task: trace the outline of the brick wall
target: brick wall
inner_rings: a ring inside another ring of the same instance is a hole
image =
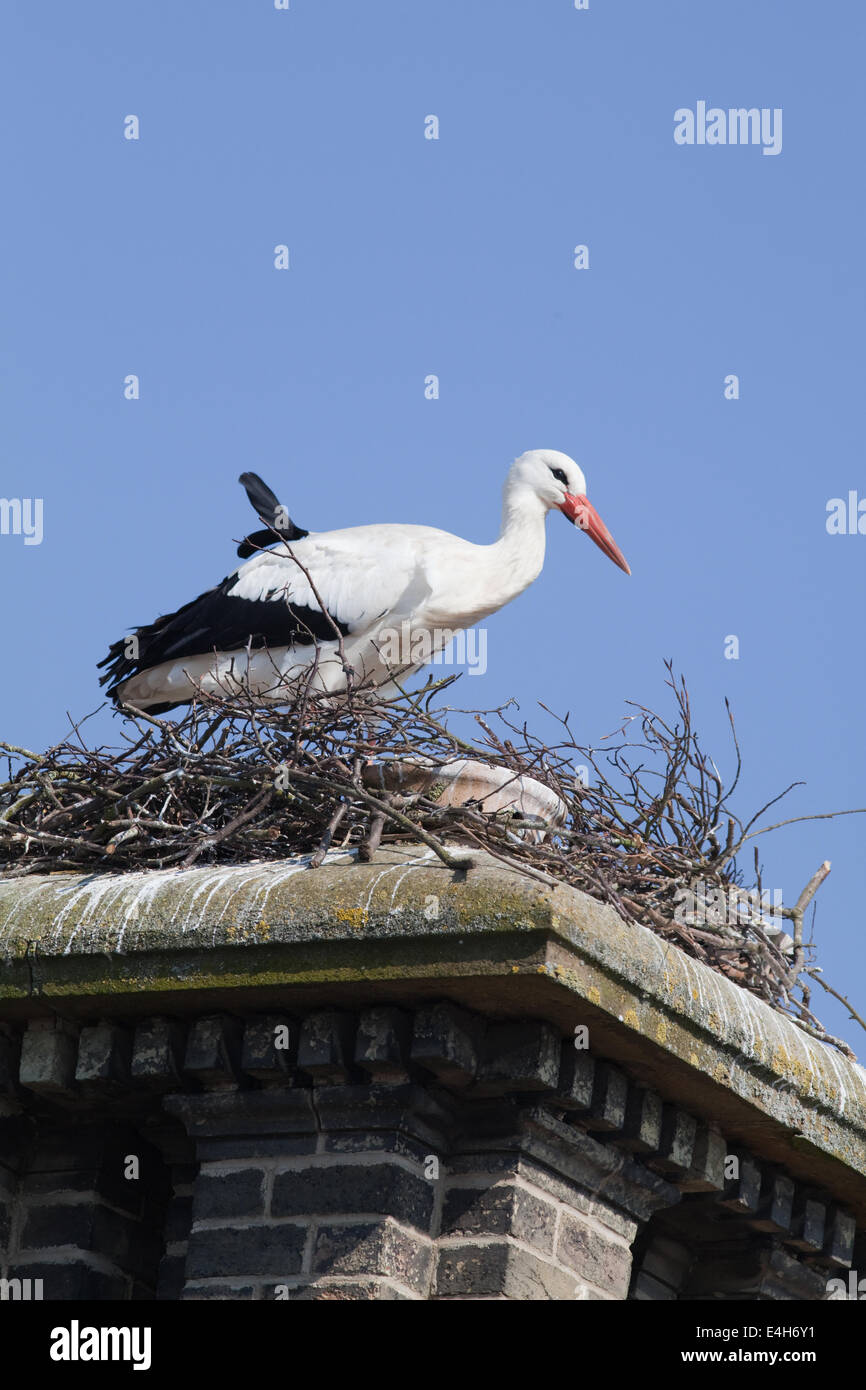
[[[375,1003],[366,1008],[148,1018],[134,1022],[46,1020],[1,1025],[0,1059],[0,1277],[42,1279],[45,1299],[226,1299],[822,1299],[828,1278],[851,1265],[858,1233],[852,1213],[832,1196],[727,1140],[716,1126],[641,1084],[626,1068],[582,1050],[544,1021],[498,1021],[443,1000],[413,1010]]]

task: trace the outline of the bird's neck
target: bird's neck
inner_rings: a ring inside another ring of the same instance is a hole
[[[504,497],[502,526],[498,539],[491,544],[480,545],[464,542],[456,551],[451,547],[437,584],[437,594],[426,609],[425,622],[451,628],[457,620],[461,628],[468,627],[494,613],[520,594],[536,579],[543,565],[545,546],[545,507],[531,489],[507,487]]]
[[[508,598],[515,597],[533,582],[540,572],[544,563],[546,533],[545,526],[547,508],[531,488],[519,487],[507,487],[503,499],[502,523],[499,538],[489,549],[495,553],[495,565],[509,591]]]

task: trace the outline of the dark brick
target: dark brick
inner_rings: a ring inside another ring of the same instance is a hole
[[[575,1049],[573,1039],[567,1037],[563,1042],[559,1082],[556,1098],[556,1103],[566,1109],[578,1113],[588,1111],[592,1101],[594,1085],[595,1060],[585,1049]]]
[[[423,1166],[427,1159],[432,1156],[441,1158],[441,1154],[428,1142],[424,1142],[400,1132],[378,1131],[364,1131],[329,1134],[325,1136],[325,1150],[330,1153],[376,1153],[403,1156]]]
[[[40,1095],[59,1100],[73,1096],[75,1089],[75,1071],[77,1056],[77,1037],[73,1031],[64,1026],[49,1030],[30,1023],[22,1041],[19,1076],[22,1085]]]
[[[345,1280],[330,1282],[326,1279],[320,1279],[313,1285],[307,1286],[292,1295],[292,1301],[412,1301],[411,1294],[404,1292],[381,1280]]]
[[[261,1223],[248,1226],[194,1229],[190,1238],[186,1269],[188,1279],[218,1277],[270,1275],[287,1277],[300,1272],[306,1233],[305,1226],[288,1224],[274,1225]]]
[[[193,1218],[195,1222],[215,1218],[262,1215],[264,1211],[264,1172],[258,1167],[210,1175],[204,1167],[195,1184],[193,1204]]]
[[[665,1104],[663,1112],[662,1128],[658,1154],[653,1157],[652,1166],[661,1172],[676,1177],[687,1177],[692,1167],[697,1133],[697,1119],[673,1105]]]
[[[242,1034],[241,1020],[225,1013],[195,1020],[189,1031],[183,1063],[184,1072],[206,1087],[214,1087],[238,1080]]]
[[[296,1021],[284,1015],[268,1015],[247,1020],[244,1029],[241,1063],[243,1071],[265,1084],[285,1084],[296,1064],[299,1036],[299,1026]],[[277,1029],[285,1030],[289,1047],[276,1047]]]
[[[625,1123],[628,1092],[628,1078],[620,1069],[609,1063],[601,1062],[596,1065],[592,1102],[587,1116],[581,1121],[588,1131],[614,1132],[622,1131]]]
[[[834,1204],[830,1208],[827,1214],[823,1252],[824,1258],[831,1264],[841,1268],[848,1268],[851,1262],[856,1231],[856,1220],[850,1212]]]
[[[719,1199],[722,1205],[740,1215],[756,1215],[759,1206],[762,1181],[761,1169],[747,1154],[737,1153],[739,1168],[738,1176],[725,1180],[724,1195]]]
[[[408,1078],[407,1063],[412,1023],[410,1016],[400,1009],[382,1006],[365,1010],[360,1015],[355,1044],[354,1061],[367,1073],[381,1082],[403,1082]]]
[[[352,1015],[335,1010],[321,1010],[310,1015],[302,1021],[298,1051],[298,1068],[320,1085],[338,1084],[346,1082],[351,1076],[354,1045],[355,1021]]]
[[[80,1035],[75,1079],[84,1095],[95,1099],[117,1095],[128,1089],[129,1083],[132,1037],[126,1029],[105,1022],[84,1027]]]
[[[250,1301],[256,1298],[256,1288],[251,1285],[232,1285],[228,1284],[204,1285],[187,1284],[184,1289],[181,1297],[183,1301]]]
[[[167,1113],[178,1118],[194,1139],[222,1140],[241,1135],[250,1136],[258,1153],[263,1139],[289,1134],[317,1134],[318,1124],[309,1091],[302,1089],[266,1089],[245,1091],[227,1090],[195,1095],[169,1094],[163,1099],[163,1106]]]
[[[153,1277],[162,1242],[159,1232],[99,1204],[82,1203],[58,1204],[31,1206],[27,1213],[21,1239],[21,1251],[45,1250],[63,1246],[72,1246],[100,1255],[118,1265],[122,1270],[143,1278]]]
[[[787,1235],[790,1229],[795,1191],[795,1182],[784,1174],[771,1171],[764,1174],[757,1214],[750,1224],[753,1228],[775,1234]]]
[[[215,1162],[227,1159],[262,1159],[268,1157],[299,1157],[316,1154],[319,1144],[314,1136],[302,1136],[281,1135],[274,1137],[254,1139],[248,1138],[200,1139],[198,1146],[201,1162]]]
[[[493,1295],[503,1292],[506,1277],[509,1255],[509,1245],[506,1240],[479,1246],[470,1243],[439,1249],[436,1276],[436,1293],[438,1297]]]
[[[790,1234],[786,1241],[799,1250],[809,1253],[818,1253],[823,1247],[826,1216],[826,1207],[824,1203],[807,1191],[798,1191],[795,1198],[792,1212]]]
[[[545,1179],[545,1164],[566,1173],[577,1186],[573,1202],[579,1206],[586,1200],[580,1193],[581,1187],[589,1196],[602,1191],[608,1214],[607,1224],[633,1240],[636,1222],[645,1220],[660,1207],[678,1202],[681,1196],[674,1187],[645,1166],[578,1129],[547,1115],[545,1111],[538,1110],[533,1113],[525,1144],[532,1145],[531,1154],[543,1162],[536,1162],[527,1177],[530,1184],[548,1191]]]
[[[477,1094],[497,1095],[512,1091],[549,1091],[555,1089],[559,1081],[561,1054],[560,1038],[553,1028],[543,1022],[495,1024],[489,1027],[484,1040],[482,1065],[479,1074]]]
[[[374,1083],[363,1085],[336,1085],[314,1088],[313,1101],[322,1131],[326,1134],[335,1131],[353,1131],[363,1136],[394,1130],[413,1136],[426,1146],[427,1153],[441,1144],[443,1135],[453,1124],[450,1098],[441,1099],[417,1084],[387,1085]]]
[[[181,1072],[186,1040],[186,1027],[181,1022],[163,1017],[157,1017],[142,1021],[135,1027],[131,1064],[131,1076],[137,1083],[146,1085],[156,1091],[162,1091],[181,1084],[182,1078]]]
[[[442,1232],[446,1235],[509,1235],[548,1253],[553,1250],[557,1211],[554,1206],[519,1187],[509,1184],[500,1184],[484,1190],[465,1188],[452,1188],[446,1194],[442,1217]]]
[[[465,1087],[474,1079],[478,1068],[483,1035],[483,1019],[452,1004],[443,1002],[420,1010],[415,1015],[410,1059],[435,1074],[444,1086]]]
[[[119,1159],[117,1164],[96,1174],[91,1170],[59,1174],[53,1173],[34,1173],[25,1175],[22,1179],[22,1192],[26,1197],[53,1196],[59,1192],[79,1194],[92,1204],[98,1203],[101,1198],[135,1215],[141,1211],[146,1191],[143,1182],[123,1179],[121,1164]],[[143,1174],[146,1168],[142,1165]]]
[[[23,1192],[29,1196],[70,1192],[93,1194],[132,1213],[140,1213],[149,1197],[162,1201],[167,1194],[168,1174],[159,1152],[137,1132],[120,1125],[76,1129],[45,1137],[29,1158],[27,1168],[21,1179]],[[126,1178],[127,1158],[133,1154],[139,1159],[139,1178]]]
[[[565,1215],[562,1222],[556,1252],[558,1260],[572,1269],[586,1282],[621,1299],[626,1297],[631,1271],[631,1254],[628,1247],[608,1239],[580,1219]]]
[[[652,1153],[658,1150],[661,1135],[663,1104],[661,1097],[654,1092],[638,1087],[631,1087],[627,1096],[622,1133],[612,1135],[612,1142],[627,1151],[637,1153]]]
[[[502,1296],[520,1301],[563,1300],[574,1300],[578,1288],[576,1279],[538,1257],[502,1239],[481,1246],[470,1244],[446,1247],[439,1252],[436,1276],[436,1298]]]
[[[303,1215],[348,1215],[354,1212],[389,1216],[425,1231],[429,1230],[434,1198],[433,1185],[396,1164],[347,1164],[315,1165],[276,1174],[271,1213],[276,1217]]]
[[[20,1246],[23,1251],[68,1246],[77,1246],[83,1249],[90,1249],[93,1235],[94,1215],[95,1208],[89,1201],[71,1204],[50,1204],[31,1207],[26,1215],[23,1230],[20,1237]]]
[[[678,1183],[679,1188],[686,1192],[723,1192],[725,1181],[724,1173],[727,1144],[723,1136],[707,1124],[700,1123],[697,1128],[690,1170]]]
[[[381,1223],[364,1223],[320,1227],[317,1234],[313,1257],[313,1274],[348,1275],[386,1275],[418,1292],[427,1291],[430,1282],[432,1262],[432,1247],[430,1243],[413,1236],[386,1220]]]

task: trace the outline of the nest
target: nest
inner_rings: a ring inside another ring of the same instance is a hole
[[[674,710],[668,719],[634,703],[622,726],[597,749],[577,744],[566,718],[557,718],[557,740],[551,744],[518,721],[514,703],[483,713],[439,704],[454,676],[386,703],[372,691],[352,690],[341,700],[327,699],[301,683],[284,706],[264,706],[243,695],[203,697],[176,721],[129,711],[121,727],[122,747],[88,747],[78,724],[68,739],[42,754],[4,743],[9,777],[0,786],[0,876],[7,878],[58,871],[119,872],[309,856],[314,868],[332,848],[353,848],[367,860],[381,843],[424,842],[450,868],[465,868],[479,849],[548,884],[569,884],[612,906],[624,920],[641,924],[765,1001],[814,1037],[853,1057],[847,1044],[829,1034],[810,1009],[813,982],[844,1003],[855,1021],[866,1024],[849,1002],[826,982],[803,935],[805,913],[830,866],[822,863],[792,906],[770,900],[763,888],[755,837],[779,826],[756,826],[777,797],[744,822],[729,808],[740,774],[740,752],[729,710],[735,770],[726,784],[692,728],[688,691],[667,665]],[[464,758],[542,783],[565,806],[559,822],[541,831],[537,818],[485,808],[485,802],[441,805],[434,774],[407,788],[381,770],[414,764],[434,771]],[[473,737],[460,738],[445,722],[457,716]],[[740,866],[752,857],[748,877]]]

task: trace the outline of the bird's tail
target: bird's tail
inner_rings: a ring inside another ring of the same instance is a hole
[[[240,558],[247,558],[257,550],[272,544],[277,540],[292,541],[301,539],[309,534],[306,530],[296,526],[273,492],[255,472],[243,472],[238,479],[244,487],[251,504],[268,529],[246,536],[238,547],[237,553]]]

